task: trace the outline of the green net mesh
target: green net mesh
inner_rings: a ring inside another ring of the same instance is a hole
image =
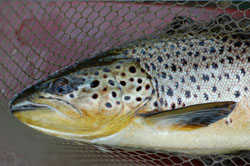
[[[195,21],[208,21],[215,18],[221,14],[228,14],[232,19],[245,20],[244,24],[249,24],[250,16],[250,3],[246,1],[223,1],[215,2],[197,1],[165,2],[161,1],[157,2],[142,1],[134,2],[88,2],[16,1],[0,1],[0,100],[2,101],[0,109],[0,166],[16,165],[20,166],[29,165],[47,165],[51,166],[62,165],[182,165],[186,166],[219,165],[250,165],[250,152],[241,152],[237,154],[227,155],[223,155],[189,156],[191,155],[139,150],[141,149],[106,147],[89,144],[72,142],[48,136],[37,132],[23,125],[11,116],[8,112],[8,101],[18,92],[27,86],[55,71],[72,64],[133,40],[150,35],[155,32],[165,30],[166,25],[171,21],[178,16],[185,16]],[[249,25],[244,25],[245,28],[250,28]],[[227,22],[229,26],[232,24]]]

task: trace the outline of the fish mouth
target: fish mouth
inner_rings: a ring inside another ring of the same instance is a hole
[[[11,105],[11,109],[10,107],[12,113],[18,112],[19,111],[32,110],[36,110],[36,109],[48,107],[48,105],[39,104],[28,101],[25,101],[25,102],[13,105],[12,107]]]
[[[82,117],[82,113],[77,107],[70,103],[62,99],[58,99],[56,98],[39,96],[37,99],[35,99],[32,101],[25,100],[17,103],[13,105],[11,105],[11,112],[14,114],[18,112],[27,111],[35,111],[43,109],[47,109],[48,110],[53,111],[59,114],[65,118],[72,119],[70,120],[78,119]]]

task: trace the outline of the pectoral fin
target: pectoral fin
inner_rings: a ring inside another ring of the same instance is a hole
[[[151,114],[144,114],[140,116],[146,117],[145,118],[145,122],[150,124],[153,125],[157,125],[163,127],[168,127],[174,130],[181,130],[188,131],[196,129],[203,127],[205,127],[219,120],[228,116],[234,109],[236,105],[235,102],[215,102],[217,103],[212,103],[195,105],[169,111],[167,111]]]

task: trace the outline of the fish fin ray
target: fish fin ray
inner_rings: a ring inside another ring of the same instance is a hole
[[[233,102],[217,102],[215,103],[211,103],[194,105],[169,111],[165,111],[156,113],[141,114],[145,119],[145,121],[152,125],[157,125],[169,127],[170,129],[175,130],[188,131],[197,129],[203,127],[205,127],[228,116],[234,109],[237,103]]]

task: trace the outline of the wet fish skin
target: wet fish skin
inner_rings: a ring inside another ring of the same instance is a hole
[[[142,67],[152,78],[152,82],[157,94],[158,102],[160,110],[170,110],[187,106],[204,103],[231,101],[239,102],[244,97],[249,97],[250,79],[250,34],[228,34],[220,35],[214,35],[202,34],[193,36],[191,35],[187,35],[179,37],[168,38],[164,38],[149,40],[136,44],[129,49],[122,52],[122,53],[131,58],[137,59]]]

